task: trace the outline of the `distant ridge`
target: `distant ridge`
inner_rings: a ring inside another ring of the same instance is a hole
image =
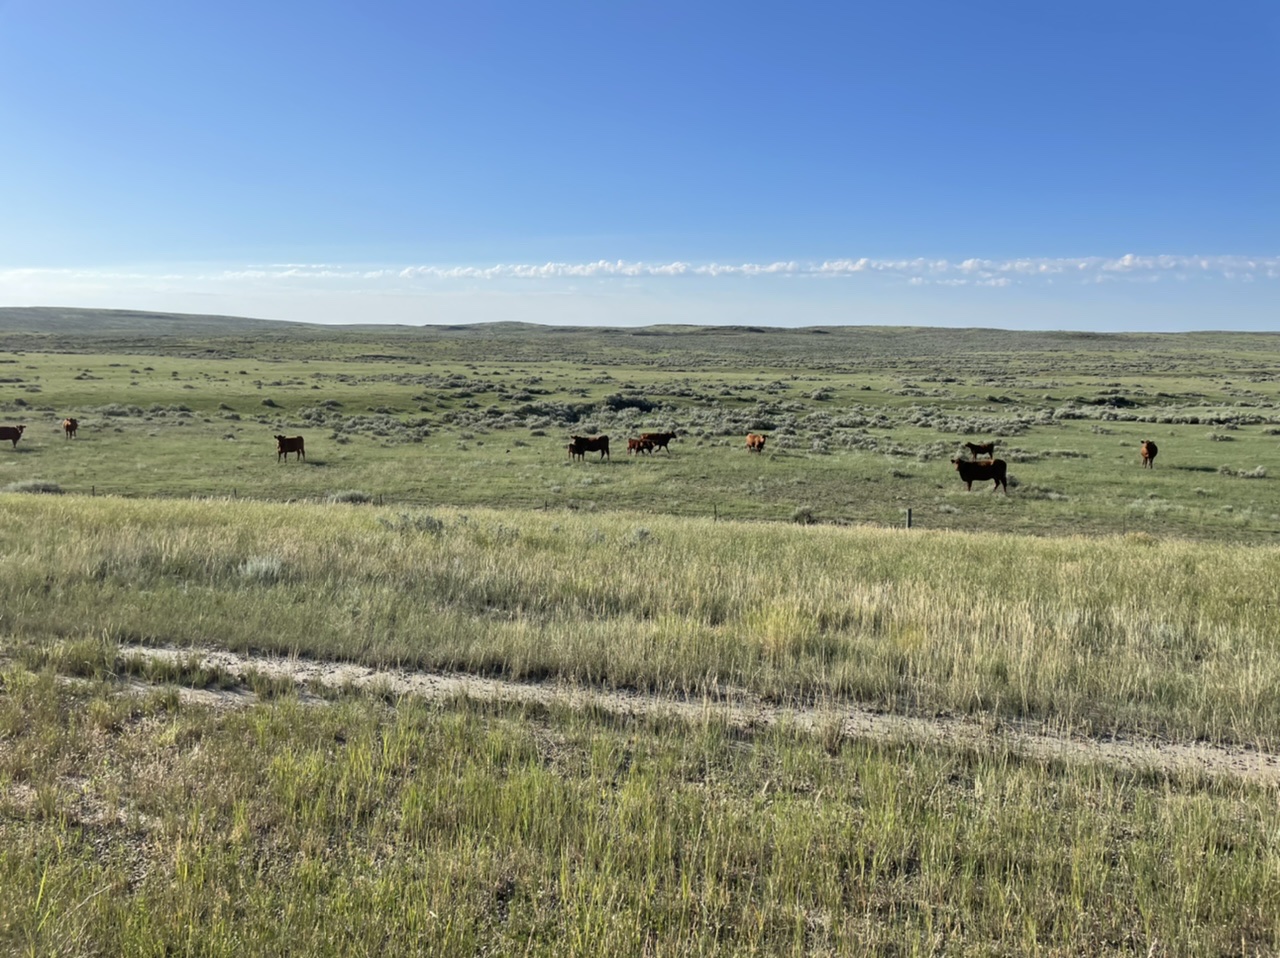
[[[0,307],[0,332],[99,336],[104,335],[135,335],[142,334],[209,337],[253,335],[305,330],[319,327],[312,324],[228,316],[153,312],[130,310],[48,307]]]
[[[1239,353],[1280,350],[1280,332],[1228,332],[1147,333],[877,325],[870,323],[808,327],[664,324],[658,315],[650,326],[554,326],[511,321],[465,324],[325,324],[216,315],[62,307],[0,307],[0,350],[163,353],[177,355],[270,355],[278,359],[331,358],[336,347],[346,356],[362,349],[386,361],[440,356],[469,361],[557,360],[605,366],[612,359],[672,366],[687,360],[714,364],[729,361],[755,366],[818,368],[874,366],[878,357],[917,357],[921,373],[950,369],[961,355],[1005,356],[1014,353],[1105,353],[1149,356],[1154,362],[1171,350],[1193,349]]]

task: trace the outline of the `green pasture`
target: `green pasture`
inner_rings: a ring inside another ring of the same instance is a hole
[[[1263,543],[1280,534],[1280,391],[1276,379],[1280,340],[1268,335],[1109,337],[924,330],[728,331],[696,330],[543,330],[513,327],[496,330],[311,330],[260,337],[150,337],[73,336],[7,335],[0,356],[0,420],[29,427],[16,449],[0,449],[0,488],[40,481],[74,493],[318,500],[350,493],[384,504],[641,511],[678,515],[895,526],[911,520],[922,528],[1039,533],[1147,533]],[[995,439],[1014,479],[1007,499],[990,495],[990,482],[967,495],[951,464],[964,442]],[[610,434],[613,460],[571,463],[564,448],[572,434]],[[624,440],[645,430],[679,432],[668,454],[628,458]],[[308,460],[278,464],[272,435],[304,435]],[[1137,448],[1143,438],[1159,444],[1155,470],[1140,469]],[[764,455],[747,454],[743,437],[750,430],[770,437]],[[65,442],[59,425],[66,415],[81,420],[79,439]]]
[[[1280,746],[1280,337],[1267,334],[1110,335],[921,329],[765,329],[333,328],[99,311],[0,310],[0,424],[26,424],[17,448],[0,447],[0,954],[33,955],[600,955],[1260,955],[1280,952],[1280,823],[1274,789],[1239,777],[1026,758],[1004,735],[1014,725],[1062,736],[1153,738],[1275,752]],[[198,663],[203,648],[430,670],[689,698],[750,697],[831,715],[812,731],[635,714],[308,689],[253,673],[243,683]],[[839,720],[853,706],[921,717],[966,716],[990,733],[976,748],[848,739]],[[994,440],[1010,469],[1009,495],[965,490],[950,462],[965,441]],[[570,462],[565,447],[571,434],[610,434],[614,458]],[[674,429],[670,455],[626,456],[627,436]],[[273,434],[304,435],[308,459],[277,462]],[[171,667],[143,663],[137,646],[193,650]],[[235,706],[193,704],[182,688],[234,691]],[[1159,443],[1155,470],[1139,468],[1140,440]],[[769,436],[762,456],[745,452],[747,431]],[[65,416],[80,420],[79,438],[62,437]]]

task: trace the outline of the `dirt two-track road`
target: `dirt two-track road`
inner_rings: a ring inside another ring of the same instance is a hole
[[[1119,737],[1101,738],[1054,732],[1036,724],[966,717],[915,717],[879,713],[851,706],[781,707],[741,693],[698,699],[578,687],[559,683],[523,683],[456,673],[375,669],[347,663],[260,655],[246,656],[218,650],[196,651],[202,665],[241,677],[251,671],[276,679],[290,678],[302,688],[367,689],[395,696],[412,696],[441,701],[458,697],[585,708],[625,715],[660,714],[693,722],[712,717],[742,729],[765,728],[780,721],[829,734],[835,730],[846,738],[905,742],[961,748],[1003,746],[1032,760],[1109,764],[1136,770],[1228,776],[1263,784],[1280,784],[1280,755],[1249,748]],[[183,694],[197,701],[224,706],[253,702],[252,693],[187,690]],[[122,654],[190,661],[192,649],[121,648]]]

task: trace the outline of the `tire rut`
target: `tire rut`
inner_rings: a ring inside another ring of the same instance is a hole
[[[806,731],[830,733],[835,725],[845,737],[878,741],[898,741],[957,748],[1004,746],[1026,758],[1073,763],[1101,763],[1137,771],[1194,772],[1280,786],[1280,755],[1242,746],[1171,742],[1133,737],[1098,738],[1055,732],[1038,723],[951,716],[923,717],[881,713],[853,706],[783,707],[739,691],[697,700],[665,695],[589,688],[563,683],[526,683],[458,673],[376,669],[349,663],[263,655],[245,655],[224,651],[139,647],[120,648],[121,654],[183,663],[198,655],[201,665],[242,679],[251,671],[273,679],[289,679],[300,686],[387,692],[438,701],[461,696],[483,700],[590,708],[627,716],[665,716],[693,722],[713,716],[741,729],[764,728],[786,721]],[[243,691],[187,690],[182,691],[185,698],[210,704],[234,706],[252,703],[256,697]]]

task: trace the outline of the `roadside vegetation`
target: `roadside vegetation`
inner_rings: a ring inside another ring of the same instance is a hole
[[[740,687],[779,703],[854,702],[898,712],[980,714],[1041,721],[1057,729],[1096,735],[1123,732],[1280,748],[1280,666],[1273,612],[1280,603],[1280,548],[1157,540],[1150,536],[1042,538],[897,530],[728,522],[617,514],[475,511],[400,512],[368,505],[135,500],[65,496],[11,496],[0,533],[0,628],[19,646],[55,640],[273,652],[376,666],[438,669],[701,696]]]
[[[113,682],[57,683],[52,675],[8,668],[0,709],[0,947],[11,954],[389,955],[594,954],[1263,954],[1280,946],[1279,819],[1273,792],[1242,783],[1023,762],[997,747],[965,751],[826,739],[786,728],[745,736],[713,721],[690,725],[460,700],[445,708],[360,696],[315,706],[289,696],[230,712],[183,704],[171,691],[125,696]]]

